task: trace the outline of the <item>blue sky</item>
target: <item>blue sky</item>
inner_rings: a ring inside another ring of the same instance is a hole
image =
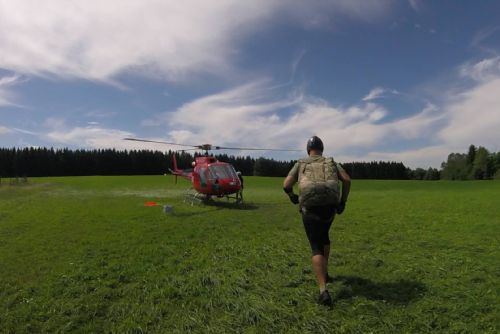
[[[210,143],[223,146],[303,148],[308,137],[315,134],[324,140],[326,153],[340,161],[397,160],[413,167],[438,167],[451,151],[466,151],[469,144],[483,145],[494,152],[500,149],[500,3],[496,1],[393,1],[389,0],[235,1],[73,1],[53,0],[41,2],[17,0],[0,3],[0,147],[44,146],[77,148],[168,149],[172,147],[123,141],[122,137],[137,137],[191,144]],[[283,159],[296,159],[298,153],[254,152],[235,152],[230,154],[253,154]]]

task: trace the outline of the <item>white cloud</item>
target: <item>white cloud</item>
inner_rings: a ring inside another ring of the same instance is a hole
[[[1,126],[0,124],[0,135],[4,135],[7,134],[12,133],[12,130],[4,126]]]
[[[386,91],[387,90],[381,87],[377,87],[373,89],[361,100],[366,101],[370,101],[379,98],[383,97],[383,95]]]
[[[459,68],[459,73],[462,78],[467,77],[475,80],[474,84],[470,87],[457,92],[456,89],[451,88],[446,100],[439,108],[431,105],[420,114],[400,121],[401,135],[412,138],[424,138],[432,144],[424,145],[422,144],[420,148],[390,152],[371,151],[368,155],[349,158],[393,160],[403,161],[411,167],[425,167],[430,166],[439,167],[441,162],[445,160],[450,152],[464,152],[470,144],[481,145],[493,151],[498,151],[500,147],[500,87],[500,57],[493,57],[474,64],[468,63]]]
[[[87,112],[83,115],[87,116],[85,117],[102,119],[105,118],[111,118],[115,117],[118,113],[116,111],[98,110],[94,110]]]
[[[19,106],[14,102],[15,98],[15,94],[11,91],[10,87],[14,86],[22,81],[21,76],[17,75],[8,76],[0,77],[0,107],[5,106]]]
[[[39,133],[24,129],[16,128],[12,128],[12,130],[18,133],[26,134],[29,135],[33,136],[37,136],[41,135]]]
[[[17,75],[13,75],[11,76],[7,76],[0,78],[0,87],[5,87],[13,85],[19,81],[20,77]]]
[[[166,141],[194,144],[200,144],[206,142],[222,146],[288,148],[302,148],[307,137],[316,133],[321,137],[330,153],[345,153],[354,148],[374,148],[385,142],[395,142],[426,136],[440,119],[436,112],[435,106],[429,105],[421,112],[404,118],[383,122],[388,113],[384,107],[371,102],[345,107],[332,106],[323,100],[305,96],[300,92],[280,96],[279,92],[269,89],[269,81],[260,80],[226,91],[198,99],[183,106],[174,112],[159,115],[153,120],[147,120],[146,123],[170,127]]]
[[[277,99],[272,96],[278,92],[273,92],[269,85],[267,80],[256,81],[218,94],[207,96],[186,104],[173,113],[163,115],[164,122],[183,132],[175,131],[168,133],[175,142],[186,138],[187,133],[193,134],[190,142],[197,143],[201,140],[213,143],[229,144],[236,141],[259,142],[261,147],[264,142],[258,140],[259,133],[271,128],[277,127],[281,122],[277,112],[282,109],[290,107],[300,102],[302,98],[301,94],[292,95]],[[276,130],[266,131],[266,138],[278,136]]]
[[[123,140],[124,138],[133,137],[137,137],[133,133],[118,129],[101,127],[96,124],[92,124],[85,127],[72,127],[67,125],[64,119],[54,118],[50,118],[45,121],[44,126],[49,129],[43,133],[31,133],[40,137],[44,140],[54,144],[66,147],[76,147],[88,149],[106,149],[113,148],[117,149],[138,150],[146,149],[164,151],[169,149],[174,150],[179,148],[177,147],[151,143],[147,143]],[[162,140],[160,137],[156,140]]]
[[[472,38],[471,46],[491,55],[496,55],[499,53],[494,46],[495,44],[489,39],[494,35],[498,34],[500,31],[500,25],[487,27],[478,31]]]
[[[444,107],[449,121],[447,125],[439,131],[438,136],[445,142],[451,145],[462,147],[467,147],[471,144],[482,145],[490,148],[497,149],[500,143],[500,75],[496,79],[489,81],[480,83],[471,89],[456,96]]]
[[[412,168],[421,167],[426,168],[430,167],[439,168],[441,163],[446,160],[446,158],[451,151],[449,146],[443,145],[438,145],[434,146],[428,146],[416,149],[405,150],[394,152],[373,151],[361,156],[343,155],[339,156],[340,161],[391,161],[404,162],[405,165]],[[466,148],[460,148],[460,151],[464,151]]]
[[[366,102],[382,98],[386,98],[390,95],[400,95],[401,93],[397,90],[393,89],[389,89],[381,87],[375,87],[361,100]]]
[[[477,81],[486,81],[494,79],[500,76],[500,56],[484,59],[478,62],[473,64],[469,63],[463,65],[459,68],[459,72],[462,77],[468,77]]]
[[[428,103],[421,111],[396,119],[381,105],[370,100],[381,93],[372,89],[372,97],[351,106],[335,106],[321,99],[308,96],[301,90],[286,92],[284,86],[273,86],[270,80],[259,80],[186,103],[175,111],[156,115],[142,124],[167,127],[166,135],[154,140],[192,144],[210,143],[215,145],[240,147],[303,148],[305,140],[314,133],[325,141],[326,154],[331,154],[343,160],[392,160],[401,161],[412,167],[439,167],[450,152],[463,151],[471,144],[481,145],[496,151],[500,142],[500,94],[500,75],[496,76],[495,59],[484,61],[481,66],[469,65],[471,69],[481,68],[481,77],[489,80],[473,81],[471,87],[457,92],[456,88],[443,89],[443,94],[449,96],[439,105]],[[134,136],[126,131],[95,126],[69,128],[61,119],[48,119],[45,124],[52,130],[44,137],[53,142],[70,145],[102,148],[106,147],[167,150],[177,148],[153,144],[126,142],[121,138]],[[397,146],[403,148],[405,143],[411,144],[411,149],[388,150],[383,148]],[[286,159],[296,158],[296,154],[280,155]],[[251,154],[247,151],[234,153]],[[350,152],[366,152],[356,154]]]
[[[106,1],[82,1],[52,0],[42,1],[19,0],[1,2],[0,10],[0,67],[21,73],[45,76],[75,77],[112,82],[118,75],[126,71],[175,80],[180,80],[193,73],[210,73],[223,76],[231,67],[231,60],[238,52],[239,43],[245,35],[264,29],[268,25],[291,18],[309,26],[322,26],[333,17],[340,15],[348,16],[358,19],[367,19],[382,15],[388,11],[391,2],[387,0],[355,1],[340,0],[332,1],[320,0],[310,1],[306,4],[301,1],[262,0],[248,1],[227,0],[217,1],[187,0],[181,2],[174,0],[123,0],[118,3]]]
[[[439,167],[450,152],[464,150],[471,144],[482,145],[496,150],[500,141],[500,94],[500,75],[496,79],[477,82],[473,87],[456,93],[456,89],[449,89],[448,98],[439,106],[429,103],[419,112],[397,119],[389,119],[390,112],[382,106],[371,101],[387,91],[381,88],[372,90],[360,104],[345,107],[333,106],[321,99],[304,96],[303,92],[282,96],[269,90],[269,81],[257,81],[216,94],[198,99],[183,106],[174,112],[161,115],[155,120],[156,125],[167,125],[175,129],[168,133],[167,141],[194,143],[206,142],[221,145],[270,147],[302,148],[306,137],[316,133],[324,140],[327,153],[364,160],[377,159],[401,160],[412,167],[423,166]],[[489,66],[472,66],[469,68],[481,68],[482,77],[496,76],[496,69],[495,59],[481,63]],[[406,142],[411,143],[412,149],[384,152],[383,147],[400,146]],[[361,149],[366,153],[354,157],[349,151]]]
[[[408,1],[410,5],[414,11],[418,12],[422,11],[424,7],[422,1],[423,0],[408,0]]]
[[[184,105],[174,112],[160,114],[151,122],[158,126],[165,126],[169,129],[163,138],[151,138],[155,140],[192,144],[209,143],[222,146],[288,148],[302,149],[308,136],[315,134],[321,137],[325,143],[326,154],[332,154],[342,161],[363,160],[387,160],[402,161],[410,167],[439,167],[450,152],[463,151],[471,144],[482,145],[495,150],[500,142],[500,115],[498,107],[500,103],[500,79],[477,83],[473,88],[452,96],[441,106],[429,104],[419,112],[399,119],[389,119],[390,112],[380,105],[372,102],[365,102],[345,107],[334,106],[321,99],[304,96],[303,92],[284,94],[272,89],[270,80],[256,81],[222,92],[200,98]],[[48,119],[45,124],[51,129],[45,137],[52,142],[70,146],[102,148],[175,150],[179,147],[123,141],[123,137],[135,137],[131,132],[95,126],[69,128],[61,119]],[[385,150],[384,147],[400,146],[406,142],[412,143],[411,149]],[[296,158],[296,153],[280,156],[286,159]],[[351,154],[361,149],[364,154]],[[233,153],[252,154],[248,151]]]
[[[304,49],[300,49],[298,53],[295,56],[291,64],[291,70],[290,81],[292,84],[295,78],[295,75],[300,64],[300,63],[305,55],[306,54],[306,50]]]
[[[85,127],[72,127],[67,125],[65,120],[61,118],[56,118],[52,117],[45,120],[43,126],[49,130],[39,135],[44,139],[52,143],[60,144],[64,146],[75,146],[85,148],[126,148],[126,143],[123,147],[122,144],[123,138],[132,136],[131,132],[121,131],[123,130],[105,128],[93,125],[89,125]]]

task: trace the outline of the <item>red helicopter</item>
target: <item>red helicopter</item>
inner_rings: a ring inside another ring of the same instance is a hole
[[[301,150],[283,149],[249,148],[229,147],[216,146],[209,144],[195,145],[191,145],[135,138],[124,138],[125,140],[163,144],[190,147],[190,149],[184,149],[179,151],[200,150],[204,151],[204,156],[196,156],[191,169],[180,169],[177,167],[176,154],[173,154],[173,169],[169,169],[173,175],[178,176],[184,177],[192,183],[191,205],[195,199],[199,199],[207,201],[213,196],[220,198],[223,197],[234,199],[237,204],[243,203],[243,180],[240,173],[235,170],[233,166],[229,163],[219,161],[214,157],[209,155],[209,151],[214,150],[250,150],[273,151],[299,151]]]

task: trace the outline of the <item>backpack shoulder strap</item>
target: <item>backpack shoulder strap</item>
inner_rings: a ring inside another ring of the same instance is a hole
[[[308,157],[306,157],[298,160],[299,166],[299,174],[304,173],[305,169],[309,163],[310,164],[312,161],[312,159]]]
[[[337,164],[335,161],[333,157],[327,157],[329,158],[325,158],[325,163],[332,164],[335,169]]]

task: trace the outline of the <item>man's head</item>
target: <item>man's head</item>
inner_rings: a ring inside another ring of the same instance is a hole
[[[312,151],[317,154],[322,154],[324,148],[322,140],[320,138],[316,136],[312,136],[312,137],[308,139],[307,144],[307,151],[308,155],[310,155]]]

